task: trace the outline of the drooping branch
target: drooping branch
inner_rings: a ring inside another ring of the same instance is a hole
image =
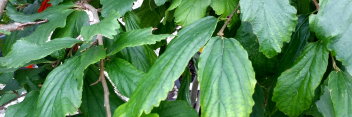
[[[227,17],[227,18],[224,24],[217,34],[218,36],[223,37],[224,35],[224,33],[223,33],[225,29],[230,22],[235,13],[237,13],[237,11],[239,8],[239,3],[232,13],[228,16]]]
[[[5,10],[5,8],[7,4],[8,0],[1,0],[0,3],[0,16],[2,16],[2,15]]]
[[[9,31],[23,30],[25,27],[33,25],[40,24],[48,22],[48,20],[43,20],[35,22],[17,23],[13,23],[4,25],[0,25],[0,30]]]
[[[100,59],[100,73],[98,82],[101,81],[103,87],[104,93],[104,104],[106,112],[106,116],[109,117],[111,117],[110,105],[109,98],[109,91],[105,77],[104,73],[105,71],[104,65],[105,63],[103,58],[101,61]],[[86,2],[82,1],[84,2],[77,3],[80,5],[85,9],[91,12],[92,12],[93,16],[92,20],[93,20],[92,24],[99,23],[100,21],[98,13],[98,10]],[[101,34],[98,34],[96,38],[97,38],[98,44],[102,46],[103,44],[103,38]]]

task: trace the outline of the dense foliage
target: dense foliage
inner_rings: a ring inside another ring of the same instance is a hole
[[[0,83],[4,86],[0,92],[0,101],[1,109],[6,109],[6,117],[62,117],[66,116],[103,117],[216,117],[309,117],[352,117],[352,0],[202,0],[140,0],[141,6],[136,5],[137,0],[1,0],[0,7],[1,22],[0,29]],[[24,96],[24,101],[8,107],[9,103]]]

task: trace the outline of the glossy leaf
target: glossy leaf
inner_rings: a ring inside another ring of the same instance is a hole
[[[329,79],[328,84],[329,92],[330,90],[331,99],[335,113],[335,116],[338,117],[347,117],[351,115],[352,115],[352,76],[348,74],[343,72],[338,72],[335,71],[331,72],[328,78]]]
[[[121,15],[122,16],[128,11],[132,10],[133,2],[137,0],[100,0],[101,5],[103,6],[102,9],[102,16],[107,17],[109,17],[110,12],[114,12],[114,11]]]
[[[245,116],[249,116],[252,110],[254,103],[252,96],[254,92],[256,83],[254,71],[250,60],[246,51],[237,40],[231,38],[213,37],[208,43],[205,47],[203,52],[200,57],[200,61],[198,65],[198,79],[200,83],[200,103],[203,117],[226,117]]]
[[[10,106],[6,111],[5,117],[36,117],[32,114],[33,112],[33,107],[34,109],[37,105],[37,100],[39,95],[39,91],[32,91],[28,93],[27,93],[25,98],[22,102],[15,105]]]
[[[34,43],[41,44],[47,42],[51,34],[56,28],[63,27],[66,25],[66,17],[73,12],[73,9],[68,9],[73,7],[74,5],[71,3],[65,3],[67,4],[60,5],[55,7],[49,8],[45,11],[43,13],[39,13],[30,15],[20,14],[22,13],[17,13],[14,8],[7,7],[9,8],[9,10],[10,18],[15,21],[20,22],[27,22],[34,21],[40,19],[46,19],[49,21],[46,23],[44,23],[38,26],[33,33],[28,36],[24,37],[23,40],[26,40]]]
[[[164,101],[160,103],[160,106],[152,110],[153,113],[158,113],[160,117],[198,117],[198,115],[196,111],[185,101],[181,100],[176,100],[178,101]]]
[[[88,26],[83,26],[81,30],[81,34],[85,41],[89,41],[92,40],[92,37],[98,34],[100,34],[108,38],[112,39],[114,35],[118,34],[117,29],[121,28],[120,27],[119,23],[118,23],[117,19],[119,15],[115,12],[111,12],[109,16],[105,18],[101,21],[99,23]]]
[[[41,44],[37,44],[23,40],[18,40],[13,46],[11,51],[5,57],[1,57],[0,60],[1,65],[3,65],[9,68],[14,68],[21,67],[33,60],[37,60],[49,55],[55,51],[65,48],[68,48],[81,41],[71,38],[60,38]]]
[[[87,13],[83,11],[73,11],[67,18],[67,22],[65,27],[56,29],[52,37],[54,38],[71,37],[76,38],[80,33],[83,26],[89,25],[89,19]]]
[[[106,70],[109,75],[110,79],[114,85],[122,95],[129,97],[131,96],[135,89],[138,85],[138,83],[145,74],[145,73],[141,71],[136,68],[130,63],[127,61],[123,59],[117,58],[106,64]]]
[[[260,46],[260,52],[263,52],[266,57],[271,58],[277,55],[277,53],[280,53],[284,42],[289,42],[291,35],[295,28],[297,20],[296,11],[294,7],[290,5],[289,0],[266,0],[262,1],[258,0],[240,0],[241,14],[241,18],[243,22],[249,22],[253,27],[254,34],[258,37],[258,39]]]
[[[311,43],[307,45],[300,56],[292,67],[281,74],[274,89],[274,92],[272,100],[276,102],[276,105],[281,111],[290,116],[296,116],[300,115],[303,111],[308,109],[313,101],[315,89],[317,88],[320,83],[327,68],[328,62],[328,52],[323,43],[319,42]]]
[[[331,97],[329,89],[326,87],[325,86],[324,91],[322,96],[320,96],[320,101],[319,99],[316,103],[316,105],[320,113],[325,117],[335,117],[335,113],[333,105],[331,99]]]
[[[152,32],[152,28],[148,28],[144,29],[139,29],[121,33],[120,35],[115,38],[117,39],[113,42],[113,46],[111,50],[110,50],[108,55],[112,55],[115,54],[123,49],[127,47],[131,47],[143,45],[148,44],[154,44],[158,41],[160,41],[166,39],[166,38],[171,35],[164,34],[160,35],[153,35]]]
[[[185,26],[189,25],[198,20],[204,17],[205,16],[207,7],[210,5],[211,1],[212,0],[181,0],[180,3],[176,9],[174,14],[175,20],[176,23],[180,25]]]
[[[136,117],[140,116],[143,112],[150,113],[153,107],[159,105],[160,101],[164,100],[167,96],[168,92],[172,89],[174,81],[183,73],[184,69],[187,65],[192,56],[205,44],[215,29],[217,21],[217,19],[213,17],[206,17],[181,30],[176,38],[171,41],[166,51],[160,56],[152,67],[147,74],[143,77],[135,91],[132,95],[129,101],[118,108],[115,112],[114,117]],[[143,100],[139,99],[143,96]]]
[[[122,50],[120,52],[118,55],[118,57],[122,58],[128,61],[129,62],[138,69],[144,72],[147,72],[155,62],[157,58],[157,56],[153,50],[146,46],[137,46],[135,47],[129,47]]]
[[[10,52],[12,47],[15,42],[23,37],[30,35],[35,29],[35,27],[33,26],[29,27],[28,27],[24,29],[25,30],[11,32],[11,34],[10,35],[6,35],[4,42],[3,41],[4,45],[2,46],[1,47],[1,51],[3,56],[5,56]]]
[[[83,92],[82,97],[82,103],[80,109],[81,112],[84,117],[106,117],[106,111],[104,105],[104,94],[102,85],[100,83],[91,86],[91,84],[97,81],[99,77],[99,70],[98,68],[94,66],[89,66],[91,67],[88,67],[85,73],[84,80]],[[109,99],[111,111],[112,112],[120,105],[124,103],[114,92],[113,87],[108,83],[109,90],[110,92]]]
[[[222,17],[226,17],[228,16],[234,11],[238,4],[239,0],[212,0],[211,3],[211,7],[213,8],[217,15],[222,15]]]
[[[311,15],[310,20],[310,26],[311,30],[315,32],[318,38],[327,42],[328,44],[329,50],[333,51],[336,56],[337,60],[341,61],[344,66],[345,66],[347,71],[352,75],[352,54],[350,50],[352,49],[351,45],[352,45],[351,35],[352,31],[352,25],[350,25],[352,21],[352,12],[341,13],[341,11],[352,11],[352,1],[348,0],[341,0],[337,1],[329,0],[322,0],[318,3],[320,4],[320,9],[317,15]]]
[[[83,72],[89,65],[97,62],[101,59],[105,57],[105,50],[101,47],[96,47],[88,50],[80,55],[75,56],[67,61],[63,64],[53,70],[47,77],[41,89],[40,94],[38,100],[38,104],[36,114],[36,116],[47,117],[61,117],[67,114],[71,114],[75,113],[80,106],[82,97],[83,77]]]

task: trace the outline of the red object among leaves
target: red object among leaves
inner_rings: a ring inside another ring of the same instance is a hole
[[[43,11],[49,7],[53,5],[49,4],[51,3],[47,3],[51,0],[44,0],[41,4],[40,8],[38,9],[38,13],[39,13]],[[30,69],[35,67],[35,65],[33,64],[28,66],[24,67],[26,68],[29,68]]]
[[[53,5],[47,2],[51,1],[49,0],[44,0],[41,5],[39,9],[38,8],[38,13],[42,12],[43,11],[49,7]]]
[[[35,67],[35,65],[33,64],[28,66],[24,67],[26,68],[29,68],[30,69]]]

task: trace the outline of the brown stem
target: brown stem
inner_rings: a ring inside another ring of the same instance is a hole
[[[26,92],[25,94],[23,94],[7,102],[0,106],[0,110],[3,110],[5,107],[7,105],[14,101],[15,101],[22,97],[26,96]]]
[[[104,64],[104,59],[103,59],[101,60],[100,61],[100,74],[98,82],[101,81],[103,87],[104,93],[104,104],[106,112],[106,117],[111,117],[110,105],[109,100],[109,91],[105,77],[104,72],[105,71]],[[82,7],[87,9],[88,10],[92,12],[93,16],[93,24],[100,22],[99,16],[98,14],[98,10],[86,2],[82,2],[78,4],[83,6]],[[98,34],[96,38],[97,38],[98,44],[98,45],[103,46],[103,38],[101,34]]]
[[[1,0],[0,3],[0,15],[1,17],[3,13],[7,4],[8,0]]]
[[[316,10],[319,10],[320,7],[318,2],[316,1],[318,0],[312,0],[315,6],[316,6]]]
[[[103,88],[104,92],[104,104],[106,111],[106,117],[111,117],[110,105],[109,100],[109,91],[105,77],[104,72],[104,61],[103,58],[100,62],[100,77]]]
[[[13,23],[4,25],[0,25],[0,30],[11,31],[19,30],[23,30],[25,27],[33,25],[40,24],[48,22],[48,20],[43,20],[41,21],[34,22],[18,23]]]
[[[333,55],[331,53],[330,56],[331,54],[333,68],[337,71],[341,71],[341,70],[337,65]]]
[[[222,27],[217,34],[218,36],[223,37],[224,35],[223,31],[224,31],[227,26],[230,22],[232,18],[237,11],[239,7],[239,3],[232,13],[228,16],[227,15],[227,19]]]

